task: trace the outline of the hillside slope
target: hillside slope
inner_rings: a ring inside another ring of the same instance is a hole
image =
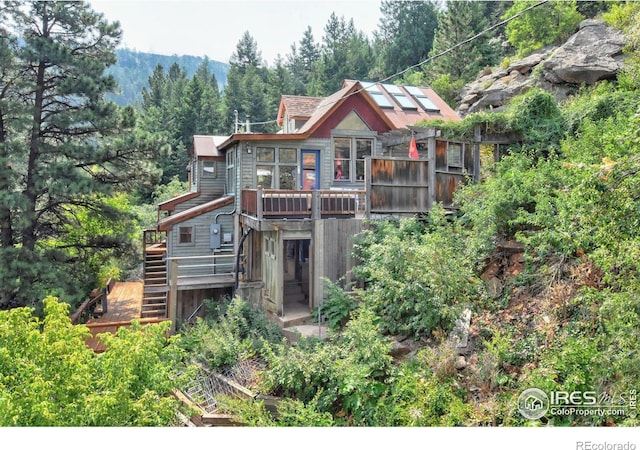
[[[116,51],[118,63],[107,71],[114,76],[119,86],[119,93],[110,97],[119,105],[132,105],[142,100],[142,87],[148,87],[148,80],[157,64],[161,64],[166,72],[172,64],[177,63],[186,71],[188,77],[192,76],[205,59],[200,57],[186,55],[180,56],[175,55],[171,56],[139,52],[127,49],[120,49]],[[229,64],[217,61],[208,60],[211,72],[216,76],[220,90],[225,85]]]

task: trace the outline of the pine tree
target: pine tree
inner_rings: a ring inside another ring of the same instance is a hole
[[[353,19],[347,21],[343,16],[339,18],[333,12],[326,25],[320,59],[316,64],[313,80],[309,90],[311,95],[326,96],[338,90],[345,79],[356,79],[366,77],[374,66],[374,60],[371,45],[365,35],[355,29]]]
[[[295,43],[291,45],[291,52],[288,56],[286,66],[291,73],[293,77],[295,85],[294,90],[291,94],[298,95],[306,95],[313,78],[313,74],[314,68],[320,58],[320,49],[318,44],[314,40],[311,27],[307,27],[299,44],[299,50]]]
[[[426,59],[433,45],[434,33],[438,23],[436,2],[430,1],[415,1],[403,2],[386,0],[382,2],[380,9],[382,16],[379,25],[379,30],[375,35],[375,44],[379,58],[377,65],[377,74],[381,77],[390,76]]]
[[[79,254],[71,249],[93,251],[118,245],[95,236],[88,242],[58,244],[73,225],[73,211],[90,210],[116,221],[122,212],[108,207],[105,200],[116,191],[133,189],[148,172],[144,163],[151,156],[152,144],[147,137],[132,132],[136,118],[131,107],[120,111],[115,104],[104,101],[104,95],[116,87],[112,77],[104,75],[106,68],[115,63],[115,48],[122,36],[118,24],[108,22],[83,2],[46,2],[34,1],[27,4],[6,4],[4,13],[11,23],[14,40],[20,42],[19,46],[3,48],[4,58],[9,54],[12,63],[1,71],[3,132],[0,144],[0,184],[4,184],[0,202],[3,241],[0,250],[0,306],[4,308],[35,303],[45,290],[51,291],[60,267]]]
[[[272,118],[267,117],[267,88],[266,83],[268,74],[268,70],[262,66],[261,53],[258,49],[256,42],[249,33],[245,32],[236,46],[236,50],[230,59],[230,69],[227,75],[227,83],[224,90],[223,110],[224,114],[222,122],[228,132],[235,132],[235,115],[237,111],[239,121],[244,122],[247,115],[251,122],[265,122]],[[262,125],[257,125],[250,131],[265,131],[266,127]]]
[[[434,40],[434,45],[430,56],[434,56],[475,35],[489,27],[487,16],[487,2],[469,2],[447,1],[445,11],[441,16]],[[476,77],[479,71],[488,66],[492,66],[498,61],[499,57],[496,53],[500,46],[490,43],[491,34],[484,34],[473,41],[437,58],[429,66],[429,75],[434,78],[446,74],[450,75],[452,79],[466,82]]]

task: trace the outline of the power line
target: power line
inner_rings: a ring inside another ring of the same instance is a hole
[[[410,70],[420,67],[466,44],[475,40],[481,36],[519,17],[527,12],[548,2],[550,0],[541,0],[539,2],[529,6],[514,15],[495,24],[485,29],[473,36],[461,42],[456,44],[449,48],[422,61],[408,67],[396,73],[379,80],[378,83],[383,83],[401,75],[402,75]],[[357,90],[334,101],[323,105],[319,105],[318,108],[325,108],[333,105],[342,100],[366,90],[365,88]],[[270,120],[272,121],[249,123],[249,125],[258,125],[276,123],[278,120]]]

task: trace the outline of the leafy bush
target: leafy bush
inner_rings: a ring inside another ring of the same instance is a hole
[[[189,351],[193,359],[212,369],[218,369],[232,365],[240,358],[247,358],[261,352],[264,342],[280,342],[282,336],[277,326],[269,321],[263,312],[251,306],[238,296],[232,300],[214,303],[215,307],[210,307],[209,315],[206,319],[198,318],[196,324],[182,329],[184,348]]]
[[[44,300],[44,320],[37,319],[30,308],[19,308],[0,312],[0,426],[165,426],[177,424],[178,403],[170,392],[193,372],[182,364],[184,353],[178,345],[179,337],[166,338],[169,322],[142,326],[135,321],[130,328],[120,328],[116,334],[101,335],[106,348],[105,353],[97,354],[85,344],[85,339],[91,335],[85,325],[72,325],[69,316],[68,305],[50,296]]]
[[[578,25],[584,18],[577,10],[577,1],[554,1],[535,8],[514,19],[508,23],[505,30],[508,41],[517,49],[519,56],[526,56],[532,52],[547,45],[563,42],[575,31]],[[536,2],[527,0],[515,0],[511,8],[501,18],[506,19],[522,11]]]
[[[343,335],[332,335],[328,342],[305,341],[297,347],[277,346],[268,345],[266,356],[269,365],[262,378],[262,389],[266,392],[276,395],[298,399],[306,404],[312,402],[320,413],[330,412],[337,424],[358,425],[375,425],[374,417],[378,401],[387,391],[387,379],[392,369],[389,342],[380,335],[375,315],[368,308],[359,308],[355,317],[346,325]]]
[[[354,296],[346,292],[337,284],[324,277],[325,284],[327,288],[327,297],[324,301],[321,307],[321,315],[326,317],[329,329],[336,330],[344,326],[347,322],[352,311],[358,307],[358,302]],[[318,317],[318,307],[316,307],[312,313],[313,317]]]
[[[466,246],[457,223],[451,224],[447,222],[444,209],[436,205],[429,213],[430,225],[426,229],[418,226],[415,220],[403,220],[396,229],[392,223],[384,224],[380,230],[372,232],[382,237],[375,243],[370,237],[358,245],[359,256],[366,255],[361,266],[353,271],[368,284],[362,295],[363,301],[381,318],[384,329],[391,333],[402,333],[417,336],[429,336],[435,331],[446,331],[451,329],[454,323],[460,316],[464,306],[478,300],[482,294],[482,282],[473,274],[478,255],[468,253],[473,249]],[[420,228],[427,231],[420,233]]]
[[[470,404],[465,404],[466,399],[463,391],[456,387],[450,378],[444,381],[435,377],[416,361],[402,365],[395,372],[392,378],[389,393],[381,400],[375,416],[376,426],[463,426],[469,417],[471,412]]]

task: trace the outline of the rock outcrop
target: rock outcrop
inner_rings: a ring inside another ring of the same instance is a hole
[[[579,31],[569,38],[563,45],[546,47],[522,59],[511,62],[507,68],[486,73],[465,87],[461,94],[457,112],[462,116],[475,112],[486,110],[500,110],[513,97],[522,93],[535,86],[553,93],[559,101],[576,91],[583,84],[590,85],[602,80],[614,79],[623,65],[623,48],[625,44],[624,34],[598,20],[585,20],[580,24]]]

